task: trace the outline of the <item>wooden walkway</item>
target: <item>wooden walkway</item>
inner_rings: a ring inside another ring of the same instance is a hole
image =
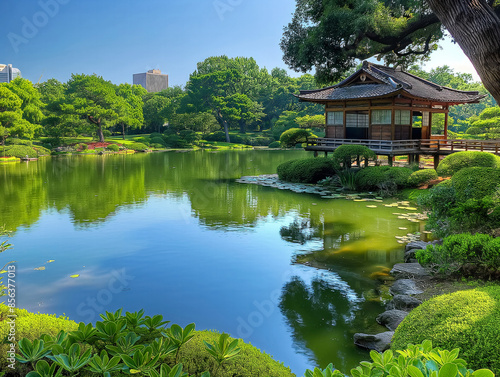
[[[409,140],[395,140],[391,141],[387,140],[349,139],[321,138],[308,139],[305,150],[317,152],[332,152],[341,145],[363,145],[369,148],[379,155],[395,156],[412,154],[419,155],[446,155],[457,152],[464,151],[478,151],[489,152],[500,156],[500,140],[457,140],[435,139]]]

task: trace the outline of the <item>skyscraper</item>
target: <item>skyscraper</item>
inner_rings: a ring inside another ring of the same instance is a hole
[[[0,83],[8,83],[18,77],[22,77],[21,72],[18,68],[13,68],[11,64],[6,65],[4,64],[0,64]]]
[[[160,69],[154,69],[149,71],[146,73],[133,74],[133,85],[140,85],[144,87],[148,92],[158,92],[168,88],[168,75],[162,74]]]

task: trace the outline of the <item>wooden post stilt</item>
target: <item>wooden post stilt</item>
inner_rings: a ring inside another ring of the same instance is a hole
[[[388,157],[388,165],[392,167],[393,165],[393,156],[391,155],[389,156]]]
[[[434,169],[437,169],[438,165],[439,165],[440,157],[437,153],[435,156],[434,154]]]

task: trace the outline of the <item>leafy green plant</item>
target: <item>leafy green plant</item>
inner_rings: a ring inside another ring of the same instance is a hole
[[[16,360],[22,363],[30,363],[34,369],[35,362],[42,359],[48,355],[51,351],[45,344],[43,340],[35,339],[31,342],[28,338],[22,338],[18,343],[19,355],[16,355]]]
[[[345,375],[344,374],[337,370],[333,370],[333,364],[329,364],[325,370],[321,370],[321,369],[316,367],[313,371],[309,370],[306,370],[304,377],[333,377],[335,376],[342,377]]]
[[[336,167],[331,159],[319,157],[317,158],[312,158],[293,160],[280,164],[277,168],[277,172],[280,180],[292,182],[311,183],[315,183],[325,178],[336,174]]]
[[[110,359],[107,353],[103,350],[99,355],[94,355],[89,362],[86,369],[94,373],[100,374],[104,377],[110,377],[112,372],[122,370],[123,368],[122,364],[120,364],[121,360],[120,356],[115,356]]]
[[[209,353],[215,361],[217,366],[213,374],[216,377],[218,370],[225,361],[230,360],[238,356],[241,350],[238,346],[238,340],[236,339],[229,341],[229,335],[225,333],[220,335],[218,342],[209,343],[205,341],[204,342],[206,348]]]
[[[308,137],[317,137],[309,131],[304,129],[295,128],[291,128],[283,132],[280,137],[280,142],[281,146],[285,148],[289,148],[293,147],[297,144],[306,142]]]
[[[139,143],[135,142],[137,143],[132,143],[127,145],[127,148],[133,150],[138,151],[147,150],[148,148],[149,147],[145,144],[143,143]]]
[[[345,190],[354,191],[357,189],[357,171],[349,169],[345,169],[341,170],[337,170],[337,174],[341,187]]]
[[[115,344],[106,345],[106,349],[110,351],[111,355],[123,355],[121,354],[131,355],[135,353],[135,352],[144,346],[136,343],[142,338],[133,332],[129,332],[129,333],[125,335],[118,338]]]
[[[28,377],[61,377],[62,375],[62,371],[59,367],[57,370],[58,366],[55,362],[51,365],[46,361],[45,360],[41,360],[36,363],[35,371],[31,371],[25,376]]]
[[[70,346],[69,349],[65,349],[61,346],[57,345],[52,347],[52,355],[47,356],[63,369],[74,375],[90,361],[91,357],[91,349],[89,348],[82,352],[80,344],[76,343]]]
[[[340,145],[334,152],[332,158],[336,164],[341,165],[345,168],[350,168],[353,162],[357,161],[362,162],[366,159],[367,160],[373,160],[376,158],[376,154],[372,150],[365,146],[359,145]]]
[[[116,144],[111,144],[107,146],[107,149],[114,152],[118,152],[120,149],[120,147]]]
[[[73,339],[74,341],[82,343],[87,343],[92,344],[93,342],[96,337],[97,331],[90,323],[86,325],[82,322],[80,322],[78,326],[78,330],[73,331],[69,335],[69,337]]]
[[[177,364],[179,352],[182,346],[192,339],[194,336],[195,325],[196,324],[192,323],[188,325],[183,329],[179,325],[173,324],[168,330],[167,328],[166,334],[177,348],[177,353],[176,351],[175,360]]]
[[[139,373],[148,374],[157,368],[160,355],[157,354],[155,355],[151,347],[145,347],[144,349],[135,351],[132,357],[131,356],[122,354],[121,357],[123,361],[130,370],[130,374],[135,374]]]

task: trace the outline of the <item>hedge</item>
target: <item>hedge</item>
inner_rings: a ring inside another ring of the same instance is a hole
[[[464,168],[459,171],[452,177],[453,185],[456,191],[458,200],[463,201],[470,199],[480,199],[493,194],[500,188],[500,168],[471,167],[469,168]]]
[[[335,175],[335,167],[333,162],[330,158],[318,157],[316,158],[311,158],[288,161],[279,165],[277,171],[280,180],[299,183],[314,183],[331,176]]]
[[[483,167],[500,168],[500,157],[488,152],[472,151],[465,151],[454,153],[448,156],[440,162],[437,169],[437,173],[441,176],[452,176],[463,168],[472,167]]]
[[[481,368],[489,368],[496,374],[500,373],[500,286],[491,286],[472,290],[461,291],[432,298],[411,311],[397,328],[394,335],[391,348],[397,350],[402,350],[410,343],[414,344],[419,343],[426,339],[432,340],[433,345],[446,349],[460,348],[462,357],[468,362],[470,367],[474,369]]]
[[[432,180],[438,179],[438,175],[435,169],[421,169],[423,170],[418,170],[412,173],[408,179],[408,183],[410,186],[417,187],[427,183]]]
[[[135,151],[147,150],[149,147],[143,143],[135,142],[136,143],[128,144],[126,147]]]
[[[378,190],[382,189],[387,185],[394,185],[398,189],[404,188],[408,186],[408,179],[413,172],[411,169],[402,167],[376,166],[371,167],[367,167],[360,170],[357,174],[358,189],[363,190]]]

